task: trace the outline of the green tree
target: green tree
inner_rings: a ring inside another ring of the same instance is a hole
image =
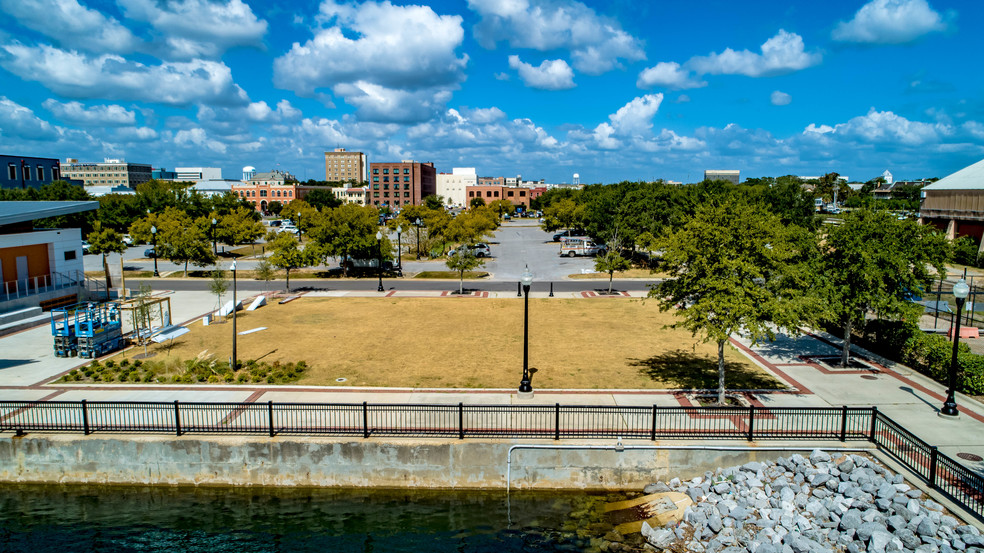
[[[274,200],[267,204],[267,210],[271,213],[276,216],[280,216],[281,212],[282,212],[283,204],[279,201]]]
[[[513,203],[505,199],[497,199],[488,204],[488,208],[500,218],[505,215],[509,215],[512,216],[515,211],[516,207]]]
[[[482,206],[462,213],[450,221],[443,234],[449,242],[467,245],[477,242],[495,230],[498,225],[498,217],[490,208]]]
[[[444,210],[444,201],[443,197],[436,195],[432,194],[427,196],[423,198],[422,202],[425,207],[432,210]]]
[[[239,207],[223,216],[217,218],[219,222],[216,231],[217,239],[223,243],[233,245],[253,243],[264,234],[265,227],[259,220],[255,210]]]
[[[276,269],[265,257],[258,262],[254,270],[254,278],[265,281],[264,289],[267,289],[270,281],[276,277]]]
[[[570,199],[563,199],[556,203],[549,206],[544,209],[544,229],[550,231],[561,229],[569,229],[575,226],[579,221],[579,215],[584,212],[579,212],[579,205]]]
[[[629,260],[623,257],[619,248],[608,248],[603,255],[596,257],[595,262],[595,270],[601,272],[605,272],[609,274],[609,283],[608,294],[611,295],[613,286],[613,276],[615,272],[624,271],[630,268],[631,264]]]
[[[313,207],[304,200],[293,200],[281,209],[281,216],[288,218],[294,223],[303,236],[309,229],[313,227],[318,219],[318,210]]]
[[[185,212],[169,206],[157,219],[157,256],[176,262],[184,264],[184,276],[187,276],[188,264],[192,263],[197,266],[204,267],[214,263],[216,259],[205,229],[210,226],[210,221],[203,217],[197,221],[191,219]]]
[[[462,246],[453,251],[448,257],[446,261],[446,266],[451,270],[459,272],[459,294],[463,294],[463,278],[464,272],[480,267],[484,265],[484,259],[478,258],[472,250],[466,246]]]
[[[337,198],[331,190],[321,189],[316,189],[308,192],[304,197],[305,202],[319,211],[338,207],[342,204],[341,200]]]
[[[314,241],[318,255],[338,257],[342,264],[347,277],[349,268],[345,262],[347,258],[370,259],[376,257],[376,242],[375,235],[378,230],[378,211],[371,207],[363,207],[356,204],[346,204],[329,211],[326,215],[320,218],[314,218],[316,225],[311,228],[309,237]]]
[[[473,208],[486,205],[486,203],[484,199],[480,197],[474,197],[476,198],[472,198],[469,202],[469,208]]]
[[[222,295],[228,291],[229,285],[224,273],[221,269],[216,268],[210,273],[209,291],[216,296],[217,302],[217,310],[221,305],[221,301]]]
[[[661,310],[677,309],[678,321],[671,326],[685,328],[704,341],[715,341],[718,347],[718,402],[724,403],[725,385],[724,348],[728,338],[739,331],[756,343],[764,339],[773,340],[777,330],[784,329],[795,333],[806,307],[805,295],[797,292],[803,286],[791,262],[797,259],[796,243],[777,217],[761,207],[735,198],[718,204],[708,204],[698,209],[693,219],[661,241],[665,268],[672,276],[650,289],[649,297],[657,299]]]
[[[313,259],[310,251],[306,248],[302,248],[297,238],[292,233],[284,232],[280,232],[270,245],[274,251],[269,258],[269,262],[274,266],[285,270],[286,274],[286,291],[290,291],[289,284],[290,272],[294,269],[305,267],[310,265]]]
[[[923,307],[912,302],[910,297],[929,287],[934,272],[945,276],[945,263],[950,253],[946,238],[930,227],[920,225],[914,220],[899,220],[889,212],[862,208],[846,213],[842,225],[830,226],[822,242],[821,274],[823,285],[820,289],[824,300],[823,318],[844,330],[841,365],[846,367],[849,361],[851,336],[854,326],[864,324],[867,314],[872,311],[882,318],[897,320],[917,317]]]
[[[121,254],[127,249],[122,239],[122,235],[112,228],[103,228],[100,222],[96,221],[94,225],[94,229],[87,237],[90,247],[90,252],[102,255],[102,264],[104,268],[107,291],[113,287],[106,257],[107,253],[117,253]]]

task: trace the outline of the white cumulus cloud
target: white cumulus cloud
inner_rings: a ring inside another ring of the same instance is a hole
[[[762,44],[760,54],[748,50],[736,51],[729,47],[720,53],[713,53],[707,56],[699,56],[693,58],[686,64],[699,74],[737,74],[754,77],[777,75],[804,69],[817,64],[821,61],[821,54],[806,52],[802,36],[781,29],[778,33]]]
[[[636,135],[647,133],[652,127],[652,118],[657,112],[663,99],[663,94],[651,94],[636,98],[631,101],[609,116],[612,125],[619,135]]]
[[[637,82],[638,88],[650,88],[657,86],[673,89],[687,89],[703,87],[708,83],[697,78],[689,71],[676,62],[659,62],[655,66],[644,69],[639,75]]]
[[[840,21],[830,35],[834,40],[846,42],[884,44],[899,44],[911,42],[931,33],[947,30],[947,23],[941,14],[933,10],[925,0],[872,0],[860,8],[850,21]]]
[[[239,0],[214,1],[208,0],[118,0],[128,18],[149,23],[162,37],[165,47],[161,54],[168,59],[192,59],[202,57],[215,58],[234,46],[261,46],[263,37],[267,30],[267,22],[257,18],[249,6]]]
[[[183,62],[164,62],[159,65],[151,65],[130,61],[115,55],[90,56],[76,51],[68,51],[45,45],[33,47],[13,43],[0,46],[0,66],[23,79],[40,82],[57,94],[71,98],[94,98],[153,102],[182,107],[194,103],[235,105],[245,104],[248,100],[244,91],[233,82],[230,68],[221,62],[198,60]]]
[[[17,103],[4,96],[0,96],[0,137],[33,140],[52,140],[58,137],[59,133],[57,128],[36,116],[32,110]]]
[[[135,124],[135,112],[118,105],[98,105],[87,107],[81,103],[73,101],[63,103],[50,98],[44,101],[42,105],[58,118],[74,124],[86,126],[126,126]]]
[[[776,90],[771,93],[770,100],[772,105],[781,106],[787,105],[791,103],[792,99],[790,94]]]
[[[220,141],[209,138],[205,130],[199,127],[186,130],[181,130],[174,134],[174,143],[179,146],[196,147],[205,147],[217,153],[225,153],[227,149],[226,145]]]
[[[140,42],[130,31],[114,18],[108,17],[97,11],[83,6],[76,0],[0,0],[0,10],[16,19],[21,25],[44,35],[62,46],[100,53],[127,53],[133,51]]]
[[[474,29],[475,37],[483,47],[490,49],[495,47],[498,42],[505,41],[513,48],[526,48],[544,51],[563,49],[570,52],[574,67],[579,71],[589,74],[598,75],[618,67],[622,59],[630,62],[646,59],[641,41],[623,30],[617,21],[599,15],[591,8],[580,2],[568,0],[468,0],[468,6],[482,18]]]
[[[288,52],[274,61],[274,79],[278,86],[292,90],[303,96],[316,96],[319,90],[327,89],[358,109],[360,117],[378,120],[423,120],[442,110],[450,92],[463,81],[468,56],[455,54],[464,39],[461,16],[437,15],[429,6],[395,6],[388,1],[348,4],[325,0],[321,5],[318,19],[324,27],[317,30],[314,37],[303,44],[295,43]]]
[[[562,59],[543,61],[538,67],[521,61],[518,55],[511,55],[508,59],[509,67],[517,71],[520,78],[527,87],[546,90],[561,90],[570,89],[576,86],[573,80],[574,73],[570,66]]]

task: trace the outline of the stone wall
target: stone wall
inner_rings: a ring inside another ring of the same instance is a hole
[[[0,482],[136,484],[462,488],[500,489],[506,487],[507,452],[516,442],[498,441],[338,439],[290,437],[264,438],[259,437],[87,436],[33,434],[22,437],[0,437]],[[774,459],[788,452],[768,451],[652,450],[518,450],[512,453],[511,488],[638,489],[651,482],[675,477],[690,478],[718,468],[759,460]],[[528,441],[522,443],[571,446],[574,442]],[[790,452],[816,444],[794,444]],[[844,445],[835,442],[823,445],[830,448]],[[595,444],[614,445],[610,439]],[[653,444],[642,441],[628,447]],[[867,445],[848,443],[848,448]]]

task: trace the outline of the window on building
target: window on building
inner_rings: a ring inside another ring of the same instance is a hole
[[[379,181],[379,177],[373,177],[373,181],[374,183],[378,183]]]
[[[494,194],[493,192],[494,197],[499,197],[499,193],[498,191],[494,191]]]
[[[385,198],[389,198],[389,193],[387,192],[383,192],[383,197]]]
[[[372,171],[373,174],[379,174],[379,169],[377,168],[373,168]]]
[[[379,192],[373,192],[373,197],[378,198],[379,196]],[[378,204],[378,201],[375,202]]]
[[[520,191],[520,197],[525,197],[526,195],[526,191]]]
[[[383,174],[386,175],[390,174],[389,173],[389,169],[388,168],[384,168],[383,170]]]
[[[514,192],[512,191],[507,191],[507,197],[512,197],[514,196]]]
[[[66,250],[64,253],[64,259],[65,261],[69,261],[77,259],[77,254],[76,250]]]
[[[387,182],[388,184],[389,180],[389,177],[385,176],[383,178],[383,182]]]
[[[408,175],[410,172],[409,168],[404,168],[403,172],[404,172],[405,175]]]
[[[410,192],[404,192],[404,197],[410,197]]]
[[[8,179],[11,180],[16,180],[17,178],[17,172],[16,165],[12,163],[11,163],[9,164],[8,165]]]
[[[379,190],[380,186],[379,184],[374,184],[373,187],[374,190]]]
[[[288,197],[292,197],[293,195],[293,191],[289,191],[291,190],[287,191],[287,195]]]
[[[403,176],[403,181],[407,183],[410,182],[410,178],[406,176],[404,178]]]
[[[469,191],[469,197],[473,197],[475,196],[475,192],[473,191]]]
[[[37,180],[42,182],[45,180],[44,176],[45,174],[44,167],[40,165],[37,165],[36,168]]]
[[[383,190],[389,190],[389,185],[387,184],[383,184],[382,186]]]
[[[486,197],[491,197],[492,195],[491,191],[486,191]]]

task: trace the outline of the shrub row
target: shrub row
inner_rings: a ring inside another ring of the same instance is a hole
[[[235,371],[227,363],[220,363],[211,359],[194,359],[176,363],[164,361],[146,361],[124,359],[118,362],[111,360],[101,363],[97,360],[84,367],[70,371],[59,380],[63,382],[135,382],[173,384],[214,383],[230,383],[243,384],[252,383],[275,384],[286,384],[296,382],[308,368],[305,361],[282,363],[276,360],[272,364],[253,360],[239,362]]]
[[[906,365],[946,385],[952,354],[952,342],[942,335],[924,333],[915,323],[902,321],[874,320],[866,323],[862,334],[857,336],[857,343],[873,352]],[[984,395],[984,355],[973,354],[965,343],[959,343],[957,356],[958,376],[957,389],[962,392],[974,395]]]

